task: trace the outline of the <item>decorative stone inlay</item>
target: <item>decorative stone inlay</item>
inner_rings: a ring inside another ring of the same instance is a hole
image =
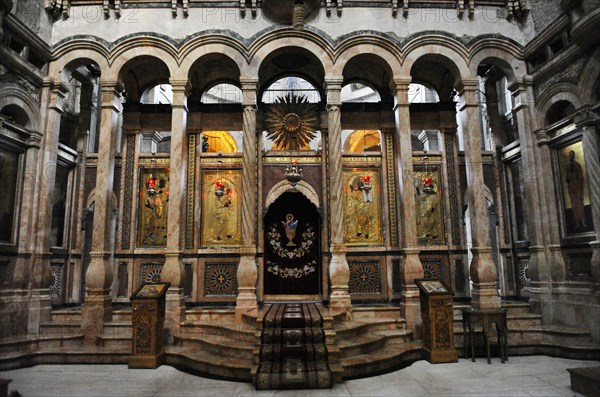
[[[423,266],[424,276],[426,278],[431,278],[440,279],[441,277],[441,265],[440,261],[430,260],[422,260],[421,262]]]
[[[523,289],[527,289],[530,287],[531,283],[531,279],[528,273],[528,269],[529,259],[527,258],[523,258],[519,260],[518,265],[518,275],[520,283]]]
[[[387,170],[387,188],[389,208],[389,221],[391,245],[396,247],[398,244],[398,224],[396,202],[396,180],[393,149],[393,135],[388,132],[385,136],[386,164]]]
[[[376,294],[381,293],[381,278],[380,263],[377,259],[372,261],[348,261],[350,271],[349,292],[355,294],[370,294],[374,293]]]
[[[205,296],[236,296],[237,292],[237,279],[236,277],[237,263],[213,263],[205,265],[204,283],[205,289]]]
[[[313,260],[302,267],[294,268],[280,267],[276,264],[272,263],[271,261],[267,261],[268,266],[267,271],[279,277],[284,278],[294,278],[299,279],[311,273],[315,272],[317,264],[316,260]]]
[[[163,264],[155,262],[151,262],[147,263],[141,263],[141,276],[140,278],[141,282],[155,282],[160,281],[160,277],[162,269]]]
[[[459,220],[458,200],[457,193],[458,189],[457,182],[455,165],[454,148],[454,135],[449,133],[444,134],[444,143],[446,154],[446,165],[448,185],[448,190],[450,206],[451,226],[451,233],[452,243],[455,245],[460,245],[461,239]]]
[[[51,275],[50,284],[49,288],[51,297],[54,299],[62,297],[63,289],[63,282],[64,264],[59,264],[57,265],[51,265]]]
[[[122,227],[122,249],[130,249],[131,233],[131,221],[133,197],[134,180],[135,154],[135,146],[137,135],[132,134],[127,136],[125,165],[124,190],[123,220]]]
[[[188,138],[188,150],[187,173],[186,219],[185,248],[189,249],[193,248],[194,234],[195,192],[195,180],[196,158],[196,134],[190,134]]]

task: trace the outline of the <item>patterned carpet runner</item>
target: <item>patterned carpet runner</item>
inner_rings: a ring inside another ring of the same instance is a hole
[[[321,314],[313,303],[281,303],[272,305],[264,317],[261,339],[260,362],[255,381],[256,389],[291,389],[332,388],[332,376],[327,361],[327,352]]]

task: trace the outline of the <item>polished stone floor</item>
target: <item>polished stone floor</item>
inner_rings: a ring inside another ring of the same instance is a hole
[[[590,366],[598,366],[600,362],[572,360],[542,356],[510,357],[509,362],[502,364],[495,358],[489,366],[484,359],[478,359],[476,363],[462,359],[456,364],[442,364],[432,365],[425,361],[420,361],[398,371],[370,378],[351,380],[327,390],[255,391],[252,384],[209,379],[187,374],[169,366],[163,366],[154,370],[129,370],[126,365],[42,365],[0,373],[0,377],[13,379],[8,391],[16,390],[25,397],[44,396],[145,396],[246,396],[250,395],[273,396],[495,396],[580,396],[571,390],[567,368]]]

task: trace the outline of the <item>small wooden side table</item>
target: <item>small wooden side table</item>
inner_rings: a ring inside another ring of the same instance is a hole
[[[502,363],[508,360],[507,347],[507,313],[505,309],[489,310],[477,310],[470,308],[462,311],[463,319],[463,334],[465,358],[469,358],[469,346],[470,348],[470,356],[473,362],[475,361],[474,346],[474,342],[475,324],[481,324],[483,331],[483,336],[486,349],[488,364],[491,364],[490,351],[490,332],[493,323],[496,326],[500,356]],[[469,335],[467,339],[467,330]]]

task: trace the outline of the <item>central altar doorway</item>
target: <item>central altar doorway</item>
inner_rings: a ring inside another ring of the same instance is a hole
[[[270,205],[264,220],[264,240],[265,244],[264,271],[264,291],[265,295],[304,299],[320,298],[322,269],[320,240],[321,226],[320,214],[314,204],[301,193],[288,191],[284,193]]]

